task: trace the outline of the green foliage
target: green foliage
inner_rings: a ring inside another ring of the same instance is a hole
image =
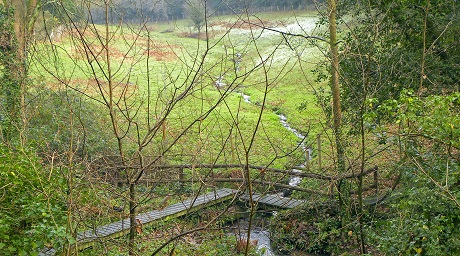
[[[362,102],[364,98],[374,98],[381,102],[385,100],[398,99],[405,90],[409,89],[420,95],[444,95],[458,90],[460,43],[458,39],[460,21],[457,14],[459,6],[457,1],[448,0],[434,1],[408,1],[371,1],[367,3],[343,1],[342,12],[351,15],[350,29],[343,34],[345,43],[341,45],[345,53],[341,62],[341,75],[343,86],[343,107],[348,113],[348,118],[352,124],[361,118]]]
[[[202,27],[205,25],[206,18],[205,15],[205,7],[206,9],[205,3],[199,0],[195,1],[189,2],[187,2],[188,7],[187,11],[188,15],[192,21],[194,27],[200,32]]]
[[[337,202],[330,201],[324,202],[317,202],[309,204],[301,209],[296,209],[284,211],[277,214],[271,222],[270,228],[273,244],[277,251],[284,254],[290,254],[294,250],[300,250],[312,253],[322,254],[339,253],[341,244],[340,235],[340,220]]]
[[[390,218],[383,220],[377,221],[375,226],[369,229],[369,238],[371,244],[376,244],[380,251],[389,255],[458,255],[460,251],[460,207],[447,197],[445,192],[435,187],[428,177],[419,176],[409,169],[407,173],[407,182],[413,187],[404,191],[402,199],[391,204],[391,211],[387,214]],[[458,199],[460,194],[458,187],[450,192]],[[458,166],[456,170],[458,173]]]
[[[404,177],[401,192],[403,196],[400,200],[391,204],[390,212],[385,220],[377,221],[375,233],[371,228],[370,233],[371,243],[379,244],[379,248],[383,253],[405,255],[458,255],[460,251],[459,241],[460,231],[460,189],[459,185],[460,175],[460,165],[455,154],[460,147],[459,132],[460,119],[458,114],[460,105],[458,93],[453,93],[447,96],[434,95],[423,98],[417,96],[409,90],[403,90],[398,100],[386,100],[380,105],[376,99],[368,100],[367,105],[378,104],[376,111],[372,114],[365,116],[366,121],[376,124],[377,118],[380,122],[389,121],[398,125],[398,140],[388,137],[384,139],[384,143],[400,141],[405,158],[410,160],[399,168]]]
[[[202,243],[198,245],[194,246],[187,245],[183,244],[177,246],[175,251],[177,255],[220,255],[225,256],[242,255],[246,255],[242,252],[237,252],[237,245],[238,241],[235,235],[226,234],[223,230],[219,232],[214,232],[206,234],[203,234]],[[258,255],[255,247],[250,247],[248,255],[253,256]]]
[[[419,143],[422,139],[431,141],[436,146],[429,149],[443,155],[448,154],[452,154],[453,150],[460,148],[460,128],[460,118],[458,114],[460,110],[460,93],[453,93],[447,96],[442,96],[434,95],[423,98],[417,97],[411,90],[403,90],[399,99],[389,99],[379,103],[378,99],[369,99],[366,103],[370,109],[374,108],[374,111],[370,111],[363,116],[369,127],[375,128],[375,131],[381,131],[381,127],[377,127],[388,122],[399,125],[402,135],[411,135],[406,142],[412,141],[417,144],[415,140],[410,139],[416,136],[420,137]],[[411,147],[406,143],[408,151]]]
[[[13,23],[13,9],[7,9],[2,5],[0,5],[0,87],[1,91],[0,96],[0,126],[3,137],[4,140],[10,142],[16,132],[15,124],[18,125],[20,105],[20,77],[17,76],[20,69],[17,58],[17,45],[14,34]]]
[[[82,95],[72,91],[54,92],[46,89],[42,89],[39,94],[33,96],[35,108],[33,113],[31,113],[32,118],[29,124],[29,139],[34,147],[41,148],[42,151],[63,153],[72,150],[82,157],[89,156],[94,156],[105,152],[109,155],[114,145],[113,139],[110,135],[111,129],[109,129],[110,125],[100,109],[103,105],[98,105],[87,99]],[[74,147],[70,148],[71,144]]]
[[[46,244],[52,244],[61,245],[67,238],[65,230],[62,225],[64,221],[64,207],[53,197],[53,191],[59,188],[59,180],[48,174],[41,165],[36,157],[32,154],[22,151],[12,150],[4,146],[0,145],[0,213],[2,217],[0,219],[0,254],[5,255],[33,255]]]
[[[34,36],[36,40],[47,41],[50,39],[47,37],[51,37],[51,40],[54,40],[53,36],[52,36],[55,29],[60,25],[60,21],[48,11],[43,11],[37,18],[34,28],[34,32],[35,32]]]
[[[69,0],[65,0],[57,2],[49,0],[43,1],[41,8],[45,11],[42,13],[50,13],[54,17],[55,17],[62,22],[72,20],[73,22],[77,22],[81,20],[84,16],[84,12],[78,5],[76,1]]]

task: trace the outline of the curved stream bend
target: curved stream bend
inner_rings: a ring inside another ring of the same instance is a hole
[[[303,150],[304,152],[308,151],[310,153],[308,154],[311,158],[311,149],[306,147],[304,142],[305,138],[306,137],[297,130],[291,127],[291,125],[287,122],[287,118],[285,115],[281,114],[276,114],[279,118],[280,122],[284,128],[293,133],[296,137],[300,139],[301,143],[300,146]],[[289,183],[290,186],[296,186],[300,184],[301,180],[302,179],[298,176],[294,176],[290,178]],[[244,101],[250,104],[254,104],[250,101],[250,96],[245,94],[241,92],[241,96],[243,97]],[[301,170],[297,169],[292,169],[293,172],[301,172]],[[304,168],[306,164],[301,164],[298,168]]]

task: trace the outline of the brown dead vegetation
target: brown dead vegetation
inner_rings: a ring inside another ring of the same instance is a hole
[[[113,39],[124,43],[130,50],[128,51],[123,51],[114,46],[109,46],[108,50],[110,57],[118,60],[122,60],[135,58],[136,53],[150,57],[157,61],[172,61],[178,58],[174,50],[180,48],[180,46],[172,44],[160,42],[143,37],[139,35],[127,33],[121,36],[114,36]],[[66,34],[74,38],[85,38],[86,43],[84,44],[80,41],[71,48],[69,56],[76,60],[85,60],[89,59],[90,62],[96,60],[101,61],[105,61],[106,57],[105,46],[96,42],[96,33],[88,29],[84,30],[72,30]],[[88,41],[93,41],[92,43],[88,43]],[[153,30],[153,28],[148,30]]]
[[[102,80],[97,80],[93,78],[89,79],[74,79],[60,83],[49,83],[48,87],[53,90],[58,90],[62,89],[62,86],[70,86],[88,95],[97,96],[101,95],[101,92],[107,97],[109,93],[109,86],[107,82]],[[138,90],[138,85],[130,82],[121,81],[112,84],[112,90],[114,98],[118,98],[122,97],[128,99],[131,97],[135,96]]]
[[[81,45],[75,46],[71,48],[70,57],[75,60],[86,60],[93,61],[97,59],[99,61],[104,61],[106,58],[105,48],[101,45],[93,44],[88,44],[84,47]],[[108,50],[111,58],[120,59],[131,58],[127,54],[122,52],[118,49],[114,47],[109,47]]]
[[[177,56],[174,51],[170,50],[170,51],[159,48],[155,48],[150,50],[145,50],[144,54],[150,56],[148,57],[152,57],[157,61],[171,61],[177,59]]]
[[[239,237],[241,238],[238,238],[235,245],[235,249],[238,253],[242,253],[245,252],[247,245],[247,238],[243,237]],[[252,240],[251,238],[249,246],[251,248],[256,248],[258,244],[258,240]]]

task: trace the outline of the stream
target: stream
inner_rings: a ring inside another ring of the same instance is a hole
[[[309,157],[311,157],[311,149],[306,147],[304,142],[305,136],[302,134],[297,130],[291,127],[291,125],[287,122],[287,118],[285,115],[281,114],[276,114],[279,118],[280,122],[284,128],[293,133],[299,140],[301,144],[300,145],[304,152],[309,151]],[[296,186],[300,184],[301,180],[301,178],[297,176],[294,176],[290,178],[289,183],[290,186]],[[245,94],[241,92],[241,95],[246,103],[253,104],[250,100],[250,96]],[[301,170],[299,169],[295,169],[295,168],[291,170],[294,172],[301,172]],[[305,163],[298,166],[299,168],[303,168],[305,167]]]
[[[261,255],[266,256],[273,256],[277,255],[273,252],[271,245],[269,229],[266,227],[268,220],[267,218],[260,220],[256,218],[254,227],[251,229],[250,234],[251,241],[257,241],[257,248]],[[304,144],[305,136],[295,129],[291,127],[287,121],[287,117],[282,114],[277,114],[280,122],[284,128],[293,133],[301,142],[300,146],[304,151],[308,150],[311,157],[311,149],[307,148]],[[238,240],[242,240],[246,239],[248,231],[248,225],[247,220],[237,220],[238,225],[233,231]],[[297,176],[292,176],[289,181],[289,186],[296,186],[300,184],[301,178]],[[241,91],[241,96],[246,103],[253,104],[250,100],[250,96],[245,94]],[[297,172],[301,172],[301,169],[292,169],[292,171]],[[305,167],[305,165],[303,164],[299,166],[300,168]],[[280,193],[279,196],[283,196],[284,193]],[[276,212],[272,213],[276,215]]]
[[[250,237],[251,243],[257,243],[257,249],[259,253],[264,256],[276,256],[272,249],[271,244],[270,238],[270,234],[267,227],[269,219],[265,217],[254,217],[253,222],[253,227],[250,232]],[[237,247],[242,250],[246,244],[248,229],[249,224],[247,219],[242,218],[236,221],[236,225],[233,229],[231,234],[235,236],[237,240]]]
[[[271,246],[270,233],[267,226],[269,221],[267,217],[256,216],[254,219],[254,224],[249,233],[252,241],[257,241],[257,247],[262,256],[274,256],[276,255]],[[288,25],[284,27],[277,27],[276,29],[283,32],[300,33],[312,33],[316,26],[317,18],[304,18],[298,20],[294,23]],[[309,152],[308,156],[311,158],[311,149],[306,147],[304,143],[305,136],[291,126],[287,121],[287,117],[282,114],[277,114],[279,118],[279,121],[283,127],[294,134],[299,140],[300,145],[298,146],[305,152]],[[248,236],[248,224],[246,219],[240,219],[236,221],[237,225],[231,232],[240,241]],[[261,30],[259,37],[270,37],[279,35],[278,32],[267,30]],[[301,183],[301,178],[297,176],[291,176],[289,183],[290,186],[297,186]],[[240,91],[241,96],[246,103],[254,105],[249,96]],[[247,31],[237,29],[233,29],[233,33],[245,35]],[[305,163],[296,167],[300,169],[293,168],[292,171],[301,173],[301,167],[305,167]],[[285,190],[286,191],[278,194],[280,196],[289,196],[291,191]],[[289,54],[282,54],[281,58],[285,58]],[[220,81],[216,85],[218,88],[222,85]],[[295,254],[298,255],[308,255],[306,254]],[[241,55],[237,57],[241,59]]]

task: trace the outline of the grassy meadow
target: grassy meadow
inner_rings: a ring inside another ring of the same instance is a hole
[[[296,147],[298,139],[280,124],[277,114],[284,114],[293,127],[305,134],[313,134],[321,129],[322,111],[317,107],[314,92],[320,85],[316,85],[311,71],[323,58],[319,49],[306,40],[297,39],[295,46],[288,45],[282,36],[273,32],[267,33],[258,27],[244,22],[248,17],[219,16],[209,19],[207,29],[203,28],[199,40],[197,31],[192,29],[188,20],[139,24],[109,25],[91,25],[76,29],[68,29],[57,41],[36,43],[31,65],[32,77],[41,83],[42,87],[54,91],[73,91],[83,95],[82,99],[93,104],[102,114],[101,121],[109,135],[108,107],[103,105],[112,97],[114,104],[119,104],[118,111],[136,122],[136,131],[132,133],[127,121],[120,121],[120,126],[127,134],[126,146],[136,151],[136,138],[145,136],[149,127],[165,116],[165,111],[169,111],[162,136],[154,136],[155,146],[147,148],[148,154],[158,154],[156,148],[175,140],[187,128],[187,134],[180,137],[178,145],[169,150],[171,155],[181,155],[182,160],[172,157],[171,162],[189,162],[194,160],[183,157],[186,150],[195,160],[198,153],[202,158],[200,162],[214,162],[223,144],[222,140],[230,135],[229,131],[233,130],[235,149],[238,156],[244,155],[244,148],[250,143],[259,115],[263,112],[260,126],[250,156],[250,163],[265,166],[275,159],[274,166],[281,167],[292,164],[290,160],[279,158]],[[315,28],[315,14],[270,13],[260,15],[258,19],[250,17],[251,21],[260,25],[279,28],[300,24],[308,24],[308,29]],[[167,110],[172,98],[185,92],[188,96],[172,108]],[[251,104],[243,101],[242,93],[250,96]],[[224,155],[217,162],[231,162]],[[216,86],[218,80],[226,85],[220,87]],[[105,48],[108,44],[108,55]]]

